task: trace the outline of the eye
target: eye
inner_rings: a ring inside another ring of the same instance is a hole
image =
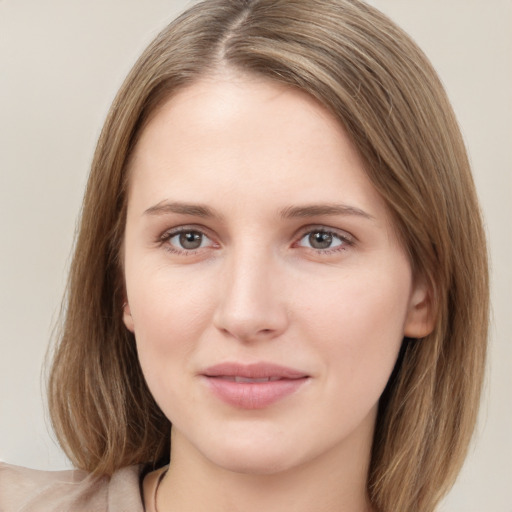
[[[299,246],[321,251],[342,249],[346,246],[351,245],[352,241],[346,236],[330,231],[323,229],[316,229],[308,232],[303,235],[297,244]]]
[[[202,248],[211,246],[213,243],[205,234],[198,230],[186,229],[181,229],[180,231],[168,232],[161,237],[162,241],[168,244],[170,250],[180,253],[185,252],[194,251]]]

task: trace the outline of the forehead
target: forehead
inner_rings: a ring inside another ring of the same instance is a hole
[[[310,95],[303,91],[261,76],[226,70],[221,73],[204,77],[188,86],[181,88],[159,106],[151,116],[139,139],[135,152],[140,154],[148,143],[160,141],[162,136],[188,136],[191,144],[195,135],[197,144],[203,146],[216,136],[221,137],[229,131],[229,137],[240,142],[252,143],[259,142],[262,147],[274,135],[273,128],[287,128],[280,133],[280,140],[285,146],[287,135],[313,139],[315,133],[323,132],[324,140],[327,131],[345,136],[340,124],[329,111]]]
[[[181,199],[203,202],[220,202],[220,193],[224,194],[222,202],[226,205],[226,196],[232,203],[257,199],[262,208],[271,199],[304,203],[323,201],[334,203],[350,199],[353,205],[367,210],[382,205],[382,200],[367,178],[362,159],[341,125],[327,109],[305,92],[257,76],[232,74],[205,78],[179,91],[159,107],[141,134],[131,161],[130,201],[135,199],[134,194],[145,203],[168,199],[166,195],[180,194],[187,197]]]

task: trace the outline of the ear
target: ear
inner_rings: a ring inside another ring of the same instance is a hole
[[[126,327],[129,331],[133,333],[134,331],[134,325],[133,316],[132,318],[130,307],[127,301],[125,301],[123,305],[123,321]]]
[[[433,305],[433,294],[431,288],[423,277],[415,280],[409,303],[409,307],[404,327],[404,336],[410,338],[423,338],[433,331],[435,324],[435,315]]]

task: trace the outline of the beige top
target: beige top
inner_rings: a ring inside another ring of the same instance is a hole
[[[110,477],[94,477],[81,470],[58,471],[54,472],[34,470],[0,463],[0,512],[144,512],[144,508],[140,482],[142,466],[131,466],[118,470]]]

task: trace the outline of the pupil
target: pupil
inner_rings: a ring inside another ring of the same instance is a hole
[[[332,243],[332,235],[328,233],[322,232],[317,232],[309,234],[309,242],[312,247],[318,249],[325,249],[330,247]]]
[[[201,246],[202,238],[202,234],[195,232],[185,232],[180,234],[179,239],[180,244],[183,248],[188,249],[196,249]]]

